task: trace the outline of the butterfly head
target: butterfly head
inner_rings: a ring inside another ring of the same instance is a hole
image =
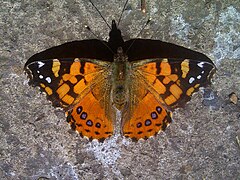
[[[111,47],[111,50],[116,54],[119,47],[123,47],[124,41],[122,37],[121,32],[118,28],[116,23],[114,19],[112,22],[112,27],[110,32],[109,35],[108,47]]]

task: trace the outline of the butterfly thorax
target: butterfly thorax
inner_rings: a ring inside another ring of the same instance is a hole
[[[126,104],[128,100],[129,92],[128,88],[129,72],[129,64],[127,56],[124,54],[122,48],[118,48],[117,53],[114,57],[114,61],[112,67],[112,87],[111,96],[113,105],[119,110],[122,111],[126,105]]]

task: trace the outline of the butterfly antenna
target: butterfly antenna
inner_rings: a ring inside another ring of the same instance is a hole
[[[92,5],[97,11],[101,17],[107,25],[111,31],[111,26],[107,23],[106,19],[103,17],[101,13],[98,9],[94,4],[92,1],[93,0],[89,0],[89,1]]]
[[[123,13],[126,7],[126,5],[127,5],[129,0],[126,0],[126,1],[123,8],[119,19],[117,24],[119,27],[120,22],[122,18]]]
[[[146,26],[151,22],[151,18],[149,18],[142,28],[138,34],[129,47],[126,52],[127,53],[130,48],[131,48],[134,43],[135,43],[136,39],[137,38],[141,35]]]
[[[137,36],[138,38],[140,36],[147,25],[151,22],[151,18],[149,18],[140,31]]]
[[[88,25],[85,25],[85,28],[97,39],[102,39],[98,37],[92,30]]]
[[[93,37],[94,35],[96,39],[100,39],[91,29],[89,26],[85,25],[85,28],[93,34]],[[101,40],[102,43],[114,54],[114,53],[110,47],[109,47],[105,41]]]

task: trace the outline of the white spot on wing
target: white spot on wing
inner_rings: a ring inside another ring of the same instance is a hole
[[[39,75],[39,78],[42,79],[43,79],[43,75]]]
[[[194,82],[195,78],[192,77],[189,79],[189,83],[192,84]]]
[[[204,62],[201,62],[197,64],[199,67],[203,68],[203,66]]]
[[[50,77],[46,77],[46,79],[45,80],[49,83],[51,83],[51,78]]]
[[[204,71],[200,72],[203,74],[206,72]]]
[[[40,61],[38,61],[38,68],[40,68],[46,64]]]
[[[38,69],[37,71],[38,75],[40,72]]]
[[[197,79],[201,79],[201,77],[203,76],[199,75],[198,74]]]

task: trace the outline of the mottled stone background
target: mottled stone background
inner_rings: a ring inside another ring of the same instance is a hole
[[[233,92],[240,98],[240,2],[236,0],[208,0],[200,1],[196,0],[184,1],[172,0],[168,1],[146,0],[147,13],[143,14],[140,10],[140,0],[130,0],[120,26],[125,39],[136,37],[142,27],[148,18],[152,16],[152,21],[144,30],[141,37],[167,41],[202,52],[211,58],[215,63],[218,69],[212,81],[212,86],[195,94],[191,100],[184,109],[179,109],[174,112],[174,122],[165,132],[145,142],[134,143],[117,135],[102,143],[92,142],[83,139],[70,129],[61,110],[54,109],[37,88],[28,87],[27,78],[23,71],[24,64],[31,55],[46,49],[69,41],[95,38],[84,26],[88,24],[99,38],[107,39],[109,30],[99,15],[87,0],[0,0],[0,135],[1,139],[0,150],[0,179],[65,179],[69,180],[86,179],[224,179],[240,179],[240,103],[235,104],[230,102],[229,94]],[[119,17],[124,1],[112,0],[93,0],[108,22]]]

